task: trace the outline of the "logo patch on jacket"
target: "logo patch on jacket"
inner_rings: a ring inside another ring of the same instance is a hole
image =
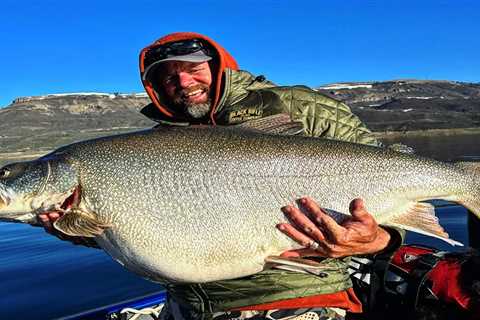
[[[229,123],[235,123],[244,121],[249,120],[256,119],[261,117],[263,113],[263,109],[250,108],[246,108],[248,109],[242,109],[233,111],[229,113],[228,119]]]

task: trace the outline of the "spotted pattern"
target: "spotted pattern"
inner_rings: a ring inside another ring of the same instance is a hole
[[[272,136],[226,128],[167,128],[95,140],[68,146],[58,155],[60,162],[67,163],[74,168],[82,188],[82,209],[95,213],[100,221],[114,226],[97,240],[112,257],[130,269],[150,279],[160,281],[164,279],[194,282],[201,282],[245,276],[262,270],[264,258],[298,246],[274,228],[275,224],[285,220],[280,208],[302,196],[312,196],[322,205],[335,212],[348,213],[348,204],[354,197],[362,197],[379,222],[385,223],[401,214],[408,204],[417,199],[455,197],[478,212],[480,207],[477,181],[466,172],[451,165],[372,147],[304,137]]]

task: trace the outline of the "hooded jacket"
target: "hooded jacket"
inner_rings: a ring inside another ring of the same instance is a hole
[[[142,50],[140,54],[140,73],[144,87],[152,102],[141,111],[144,115],[164,125],[188,125],[194,121],[190,120],[183,114],[169,106],[160,89],[144,77],[146,56],[151,49],[163,44],[180,40],[199,39],[207,43],[215,54],[210,64],[213,82],[211,91],[212,107],[208,119],[203,119],[199,122],[214,125],[230,125],[281,113],[289,113],[291,120],[303,123],[304,135],[375,145],[379,144],[358,117],[353,114],[348,106],[343,103],[305,86],[278,86],[261,76],[255,76],[246,71],[239,70],[238,65],[231,55],[222,47],[214,41],[200,34],[188,32],[171,34],[161,38]]]
[[[142,50],[140,54],[140,73],[143,85],[153,104],[151,107],[154,107],[158,110],[151,110],[156,112],[156,118],[163,118],[167,121],[177,122],[185,119],[184,115],[179,113],[168,105],[160,92],[157,91],[152,83],[148,79],[144,79],[144,73],[146,68],[145,63],[145,57],[151,49],[167,43],[192,39],[200,39],[209,44],[215,53],[214,61],[211,66],[213,83],[212,102],[213,107],[210,113],[210,121],[215,124],[215,117],[216,107],[219,101],[223,82],[223,71],[227,68],[234,70],[238,70],[238,64],[227,51],[213,40],[201,34],[190,32],[179,32],[170,34],[157,40],[153,43]]]

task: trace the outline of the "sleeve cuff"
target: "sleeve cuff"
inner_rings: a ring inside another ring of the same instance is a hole
[[[393,255],[395,251],[399,249],[402,244],[403,244],[405,236],[405,230],[389,226],[387,226],[381,225],[380,227],[389,233],[390,237],[390,240],[386,247],[381,251],[375,254],[375,256],[379,256],[380,255],[385,256],[389,256]]]

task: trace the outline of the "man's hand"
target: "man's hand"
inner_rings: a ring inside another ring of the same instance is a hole
[[[53,224],[62,214],[63,213],[59,212],[53,211],[55,212],[44,213],[37,216],[39,220],[42,224],[46,231],[51,234],[54,234],[55,232],[53,225]]]
[[[317,256],[337,258],[346,256],[375,253],[385,249],[390,240],[390,234],[378,225],[372,215],[368,213],[362,199],[354,199],[350,204],[350,209],[351,216],[339,224],[321,209],[315,201],[309,198],[303,198],[299,200],[300,204],[309,216],[306,215],[297,208],[293,206],[287,206],[281,209],[290,220],[292,224],[286,223],[282,223],[277,226],[282,232],[306,248],[284,252],[281,256],[288,257]]]
[[[41,214],[38,215],[39,222],[44,226],[46,232],[53,235],[62,240],[71,242],[76,245],[80,245],[88,247],[99,248],[99,247],[94,240],[90,238],[78,237],[71,236],[64,234],[53,227],[53,223],[64,214],[57,211],[50,212]]]

